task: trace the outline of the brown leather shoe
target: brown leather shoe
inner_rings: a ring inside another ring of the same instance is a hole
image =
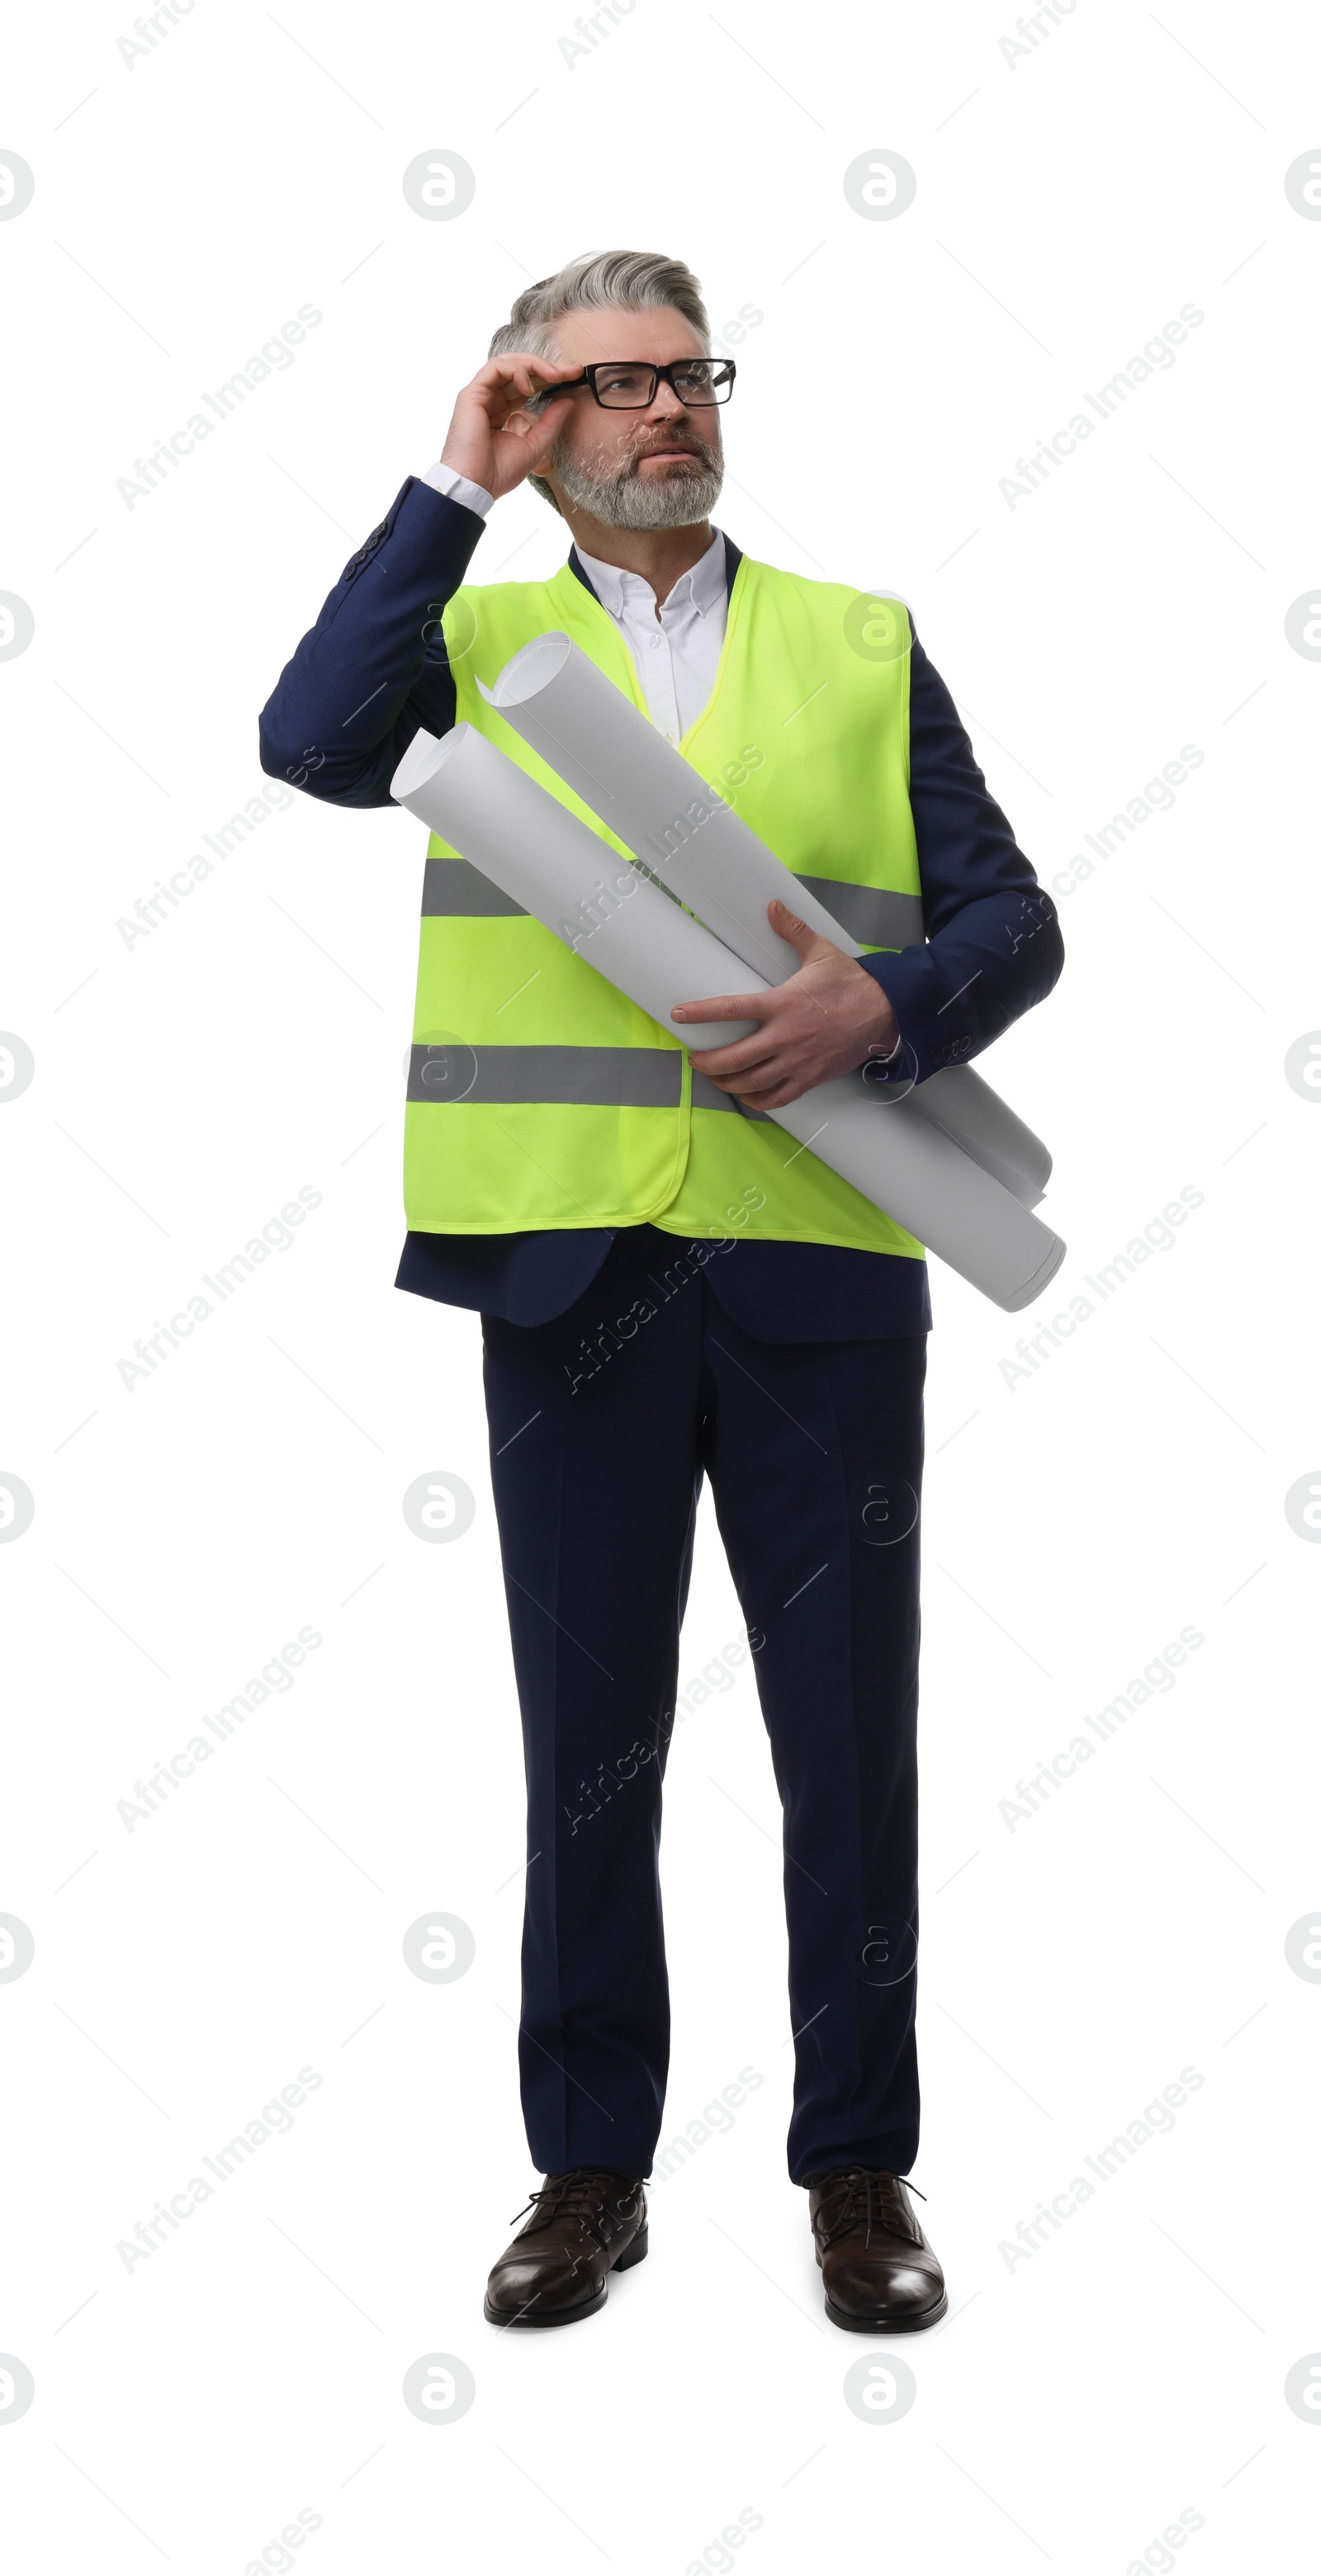
[[[924,2329],[946,2314],[948,2303],[942,2269],[911,2207],[904,2179],[887,2171],[852,2166],[810,2177],[809,2203],[818,2264],[822,2267],[826,2313],[838,2326],[852,2331],[886,2334]]]
[[[484,2306],[486,2319],[500,2326],[559,2326],[592,2314],[606,2303],[609,2272],[622,2271],[643,2260],[648,2252],[647,2208],[641,2180],[610,2169],[581,2168],[548,2178],[530,2200],[532,2215],[490,2272]]]

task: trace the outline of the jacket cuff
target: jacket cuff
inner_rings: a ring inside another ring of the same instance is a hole
[[[965,1062],[976,1050],[978,1042],[971,1012],[961,1006],[964,996],[942,1003],[932,988],[929,950],[924,946],[898,952],[878,952],[857,960],[881,987],[893,1008],[903,1044],[891,1067],[873,1064],[866,1075],[869,1081],[901,1080],[920,1083],[945,1066]]]
[[[484,514],[470,507],[458,497],[441,491],[422,477],[409,476],[380,531],[373,531],[373,538],[395,532],[402,515],[407,518],[410,533],[442,533],[450,546],[472,553],[487,524]]]

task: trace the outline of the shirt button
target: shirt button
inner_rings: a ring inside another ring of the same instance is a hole
[[[650,639],[651,649],[659,649],[661,641],[661,637],[654,636]]]

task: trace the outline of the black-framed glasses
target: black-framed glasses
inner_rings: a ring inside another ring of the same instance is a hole
[[[585,366],[581,377],[547,388],[545,398],[551,400],[586,383],[599,406],[612,409],[645,410],[654,402],[660,380],[666,382],[685,408],[707,407],[729,401],[737,368],[732,360],[690,359],[660,365],[637,362],[598,362]]]

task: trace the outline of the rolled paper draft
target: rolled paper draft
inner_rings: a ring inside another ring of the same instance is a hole
[[[728,988],[765,990],[770,979],[747,967],[712,932],[604,846],[597,835],[483,735],[461,722],[440,740],[420,731],[392,777],[390,794],[674,1036],[670,1012],[679,1001]],[[859,1075],[818,1087],[770,1117],[1006,1312],[1017,1312],[1043,1289],[1064,1258],[1064,1243],[939,1128],[913,1114],[911,1100],[880,1109]],[[755,1022],[704,1023],[702,1041],[714,1048],[749,1033]]]
[[[1029,1209],[1040,1205],[1052,1168],[1052,1155],[1043,1142],[971,1065],[942,1067],[907,1094],[921,1114],[943,1130]],[[884,1097],[884,1086],[875,1086]]]
[[[484,697],[636,857],[649,874],[695,912],[742,962],[776,985],[798,970],[798,953],[770,929],[766,906],[776,896],[811,927],[854,958],[865,952],[827,905],[780,861],[565,632],[556,629],[534,639],[511,658]],[[1028,1207],[1039,1204],[1051,1169],[1049,1149],[972,1068],[951,1066],[902,1091],[898,1085],[875,1085],[877,1105],[911,1101],[914,1113],[939,1127]]]

